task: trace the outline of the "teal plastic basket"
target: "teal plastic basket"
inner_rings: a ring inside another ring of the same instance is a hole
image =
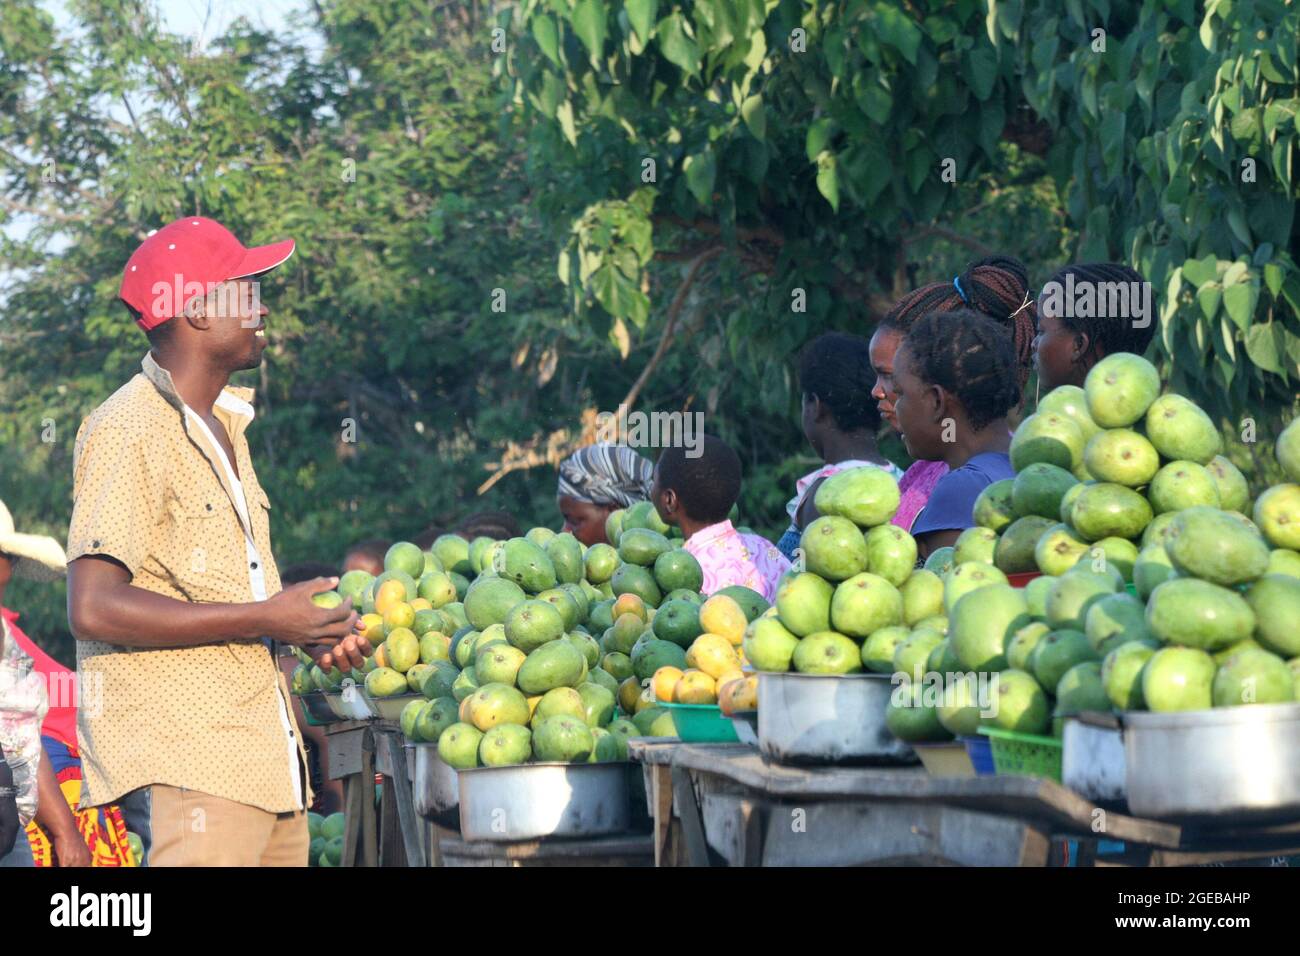
[[[678,737],[684,742],[701,743],[739,743],[739,738],[731,718],[722,715],[720,705],[698,704],[663,703],[659,705],[665,708],[672,714]]]

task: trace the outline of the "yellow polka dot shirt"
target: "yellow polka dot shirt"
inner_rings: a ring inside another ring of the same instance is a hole
[[[219,450],[189,419],[169,373],[146,354],[139,373],[101,405],[81,424],[74,452],[74,503],[67,548],[69,561],[94,554],[115,558],[133,574],[131,585],[189,603],[247,603],[255,600],[249,571],[262,576],[268,598],[281,589],[271,547],[268,497],[256,479],[245,432],[253,416],[251,389],[226,387],[213,412],[229,433],[248,510],[248,526],[240,516]],[[78,641],[77,660],[81,697],[77,724],[84,776],[82,807],[104,804],[144,785],[161,784],[200,791],[280,814],[309,804],[312,795],[296,791],[306,775],[300,732],[294,722],[284,680],[265,643],[242,641],[161,649],[126,647],[93,641]]]

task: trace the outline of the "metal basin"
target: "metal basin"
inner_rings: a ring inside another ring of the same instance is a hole
[[[1229,707],[1177,713],[1130,712],[1123,715],[1128,801],[1131,812],[1137,816],[1198,822],[1262,823],[1300,816],[1300,703]]]
[[[913,763],[917,759],[911,747],[894,736],[885,725],[886,709],[894,686],[890,674],[816,675],[789,673],[759,673],[758,744],[763,756],[781,763]]]
[[[1101,803],[1120,803],[1126,799],[1126,759],[1122,732],[1118,726],[1102,726],[1072,717],[1066,720],[1063,733],[1062,783],[1085,798]]]
[[[340,691],[325,691],[325,698],[330,708],[338,718],[346,720],[368,720],[374,715],[358,685],[346,683]]]
[[[506,842],[552,837],[585,837],[626,832],[631,824],[628,762],[610,762],[590,764],[544,763],[502,767],[482,767],[459,772],[460,822],[463,839]]]
[[[403,710],[413,700],[426,700],[422,694],[414,693],[407,693],[390,697],[375,698],[363,690],[361,694],[372,715],[391,721],[399,721]]]
[[[304,709],[311,718],[323,724],[332,723],[340,719],[321,691],[317,690],[298,696]]]
[[[413,801],[416,812],[424,819],[447,826],[456,826],[459,800],[458,772],[445,763],[439,755],[435,743],[407,743],[408,767],[412,767],[413,779]]]

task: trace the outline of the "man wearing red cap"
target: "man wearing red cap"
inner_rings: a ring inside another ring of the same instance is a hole
[[[74,451],[74,509],[68,536],[70,625],[78,641],[78,676],[84,694],[77,722],[85,780],[82,807],[118,802],[132,831],[141,836],[148,865],[305,865],[309,843],[305,811],[311,800],[303,752],[283,678],[272,657],[270,641],[304,646],[325,669],[359,667],[370,647],[353,631],[357,615],[347,607],[320,609],[310,597],[335,585],[337,578],[320,578],[281,590],[270,541],[269,502],[254,473],[245,432],[253,417],[252,390],[228,386],[231,373],[261,365],[266,317],[254,278],[285,261],[295,249],[292,240],[250,249],[211,219],[187,216],[150,235],[129,258],[119,294],[151,342],[140,372],[91,414],[81,426]]]

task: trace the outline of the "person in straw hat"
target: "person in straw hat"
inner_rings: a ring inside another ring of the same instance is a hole
[[[310,846],[305,809],[312,801],[300,731],[293,719],[286,682],[274,662],[275,641],[302,647],[324,671],[360,669],[369,650],[349,601],[331,609],[316,605],[313,596],[337,586],[333,575],[281,588],[271,543],[270,498],[257,480],[247,433],[254,419],[253,390],[229,385],[234,373],[259,367],[268,344],[266,315],[256,278],[286,261],[294,251],[293,240],[247,248],[220,222],[188,215],[147,236],[126,263],[118,294],[150,342],[139,372],[98,407],[80,426],[73,455],[73,509],[67,538],[69,623],[77,644],[78,679],[94,689],[100,707],[78,709],[78,733],[85,775],[82,808],[118,802],[149,866],[303,866]]]
[[[12,577],[44,582],[55,581],[67,572],[64,548],[52,537],[17,532],[12,516],[4,502],[0,500],[0,748],[4,759],[0,763],[0,867],[34,866],[30,843],[21,831],[35,818],[51,842],[59,866],[89,866],[91,854],[77,827],[76,819],[62,795],[51,761],[42,748],[42,726],[49,710],[48,691],[44,677],[22,645],[15,615],[3,606],[4,594]]]

